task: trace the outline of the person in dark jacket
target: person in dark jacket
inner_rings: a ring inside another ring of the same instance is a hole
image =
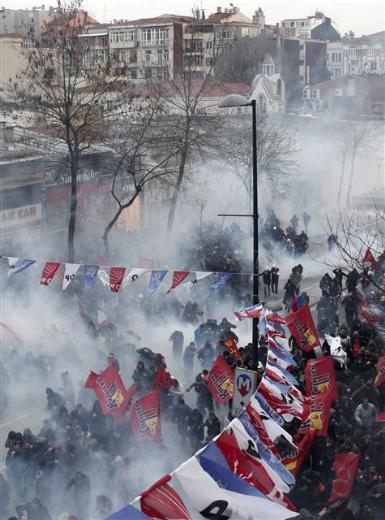
[[[27,520],[51,520],[51,516],[50,516],[46,507],[41,503],[39,498],[35,497],[32,501],[22,505],[16,506],[16,512],[21,518],[24,512],[27,516]]]
[[[207,419],[204,424],[203,426],[207,428],[206,438],[206,442],[209,442],[220,433],[221,429],[221,424],[217,416],[212,412],[210,412]]]

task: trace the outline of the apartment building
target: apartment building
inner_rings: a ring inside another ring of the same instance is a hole
[[[54,19],[57,13],[55,8],[51,7],[48,9],[43,5],[39,7],[34,7],[31,9],[8,9],[3,6],[0,10],[0,34],[16,34],[20,35],[24,38],[40,41],[46,24]]]
[[[285,19],[281,21],[280,31],[283,37],[302,39],[311,39],[311,31],[316,27],[324,22],[326,17],[322,12],[317,11],[314,15],[302,18]]]
[[[185,27],[184,36],[184,63],[185,71],[187,68],[195,79],[200,79],[212,74],[214,61],[218,53],[224,48],[236,40],[255,37],[265,30],[265,17],[261,7],[256,11],[252,19],[241,13],[238,7],[233,6],[228,8],[217,7],[217,11],[206,18],[204,11],[197,11],[194,22]]]
[[[111,62],[123,77],[135,83],[145,81],[166,79],[169,75],[176,78],[183,70],[183,36],[184,26],[191,22],[193,18],[185,17],[179,17],[171,15],[148,19],[141,19],[111,26],[108,29],[108,42]]]

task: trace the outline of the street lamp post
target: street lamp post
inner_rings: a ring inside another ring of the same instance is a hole
[[[259,269],[259,259],[258,216],[258,202],[257,161],[257,121],[256,100],[249,100],[245,97],[237,94],[233,94],[225,97],[219,104],[219,108],[227,108],[247,106],[251,106],[252,110],[252,169],[253,191],[253,210],[252,215],[243,215],[252,217],[253,221],[253,305],[259,304],[259,281],[258,277]],[[252,360],[253,368],[257,369],[258,359],[258,320],[254,318],[252,321],[252,342],[253,346],[252,353]]]

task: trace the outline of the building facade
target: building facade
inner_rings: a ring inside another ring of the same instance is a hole
[[[56,9],[51,7],[47,10],[43,4],[41,7],[34,7],[31,9],[18,9],[18,10],[2,8],[0,10],[0,34],[19,34],[25,39],[30,39],[40,41],[46,24],[54,19],[56,15]]]
[[[311,38],[311,31],[316,27],[324,22],[326,18],[323,13],[317,11],[314,16],[309,16],[305,18],[285,19],[281,21],[280,30],[282,36],[290,38],[309,39]]]

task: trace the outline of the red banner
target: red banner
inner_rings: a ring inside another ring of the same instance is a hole
[[[374,380],[374,388],[378,388],[384,385],[385,383],[385,355],[384,355],[378,358],[378,360],[377,365],[376,363],[377,374]]]
[[[151,518],[158,519],[183,520],[192,520],[182,499],[172,487],[168,483],[171,479],[171,475],[167,475],[159,480],[141,495],[140,499],[141,511]]]
[[[242,357],[238,349],[237,343],[236,342],[234,338],[228,337],[230,338],[228,338],[224,340],[224,344],[231,356],[236,360],[240,360],[243,358]]]
[[[127,392],[118,371],[114,365],[111,365],[102,372],[103,373],[97,374],[91,371],[91,372],[85,384],[85,388],[90,388],[94,390],[98,399],[102,410],[104,414],[121,412],[127,404]]]
[[[111,267],[109,272],[110,276],[110,286],[111,292],[113,292],[117,293],[120,289],[126,270],[126,268],[120,267]]]
[[[234,371],[227,363],[223,356],[218,356],[209,374],[208,386],[213,396],[218,404],[224,404],[232,398],[234,393]]]
[[[316,346],[320,346],[320,342],[319,339],[310,310],[307,304],[286,317],[286,323],[298,346],[307,352],[312,351]]]
[[[311,447],[316,436],[316,430],[309,430],[300,441],[296,445],[298,450],[297,454],[292,456],[286,457],[282,461],[286,467],[293,475],[297,475],[303,464],[309,454]]]
[[[316,436],[327,436],[328,430],[328,426],[330,418],[331,404],[330,392],[323,392],[316,395],[309,396],[310,410],[309,418],[304,425],[303,424],[297,433],[304,434],[309,430],[316,432]]]
[[[44,266],[43,271],[41,276],[41,280],[40,284],[43,285],[48,286],[55,276],[61,264],[57,262],[46,262]]]
[[[146,439],[161,440],[160,406],[158,391],[154,390],[135,401],[130,411],[131,417],[131,423],[134,434],[137,441],[142,441]]]
[[[338,400],[338,394],[336,384],[334,369],[334,363],[331,356],[326,356],[316,359],[308,360],[305,370],[305,374],[306,392],[308,396],[319,394],[323,392],[330,391],[330,397],[332,401]]]
[[[335,456],[333,467],[336,477],[333,481],[331,494],[329,498],[329,502],[333,502],[337,500],[350,498],[356,476],[360,455],[355,453],[340,453]]]
[[[188,275],[189,275],[190,271],[174,271],[173,275],[173,279],[172,284],[167,293],[168,294],[174,289],[180,285],[185,279]]]
[[[159,366],[157,373],[155,375],[153,383],[153,390],[168,389],[172,387],[174,383],[175,379],[171,376],[171,374],[164,369],[163,366]]]
[[[276,446],[272,441],[266,430],[263,420],[258,413],[253,407],[250,402],[246,406],[246,411],[249,418],[255,429],[256,430],[261,441],[276,457],[280,458],[279,452]]]

